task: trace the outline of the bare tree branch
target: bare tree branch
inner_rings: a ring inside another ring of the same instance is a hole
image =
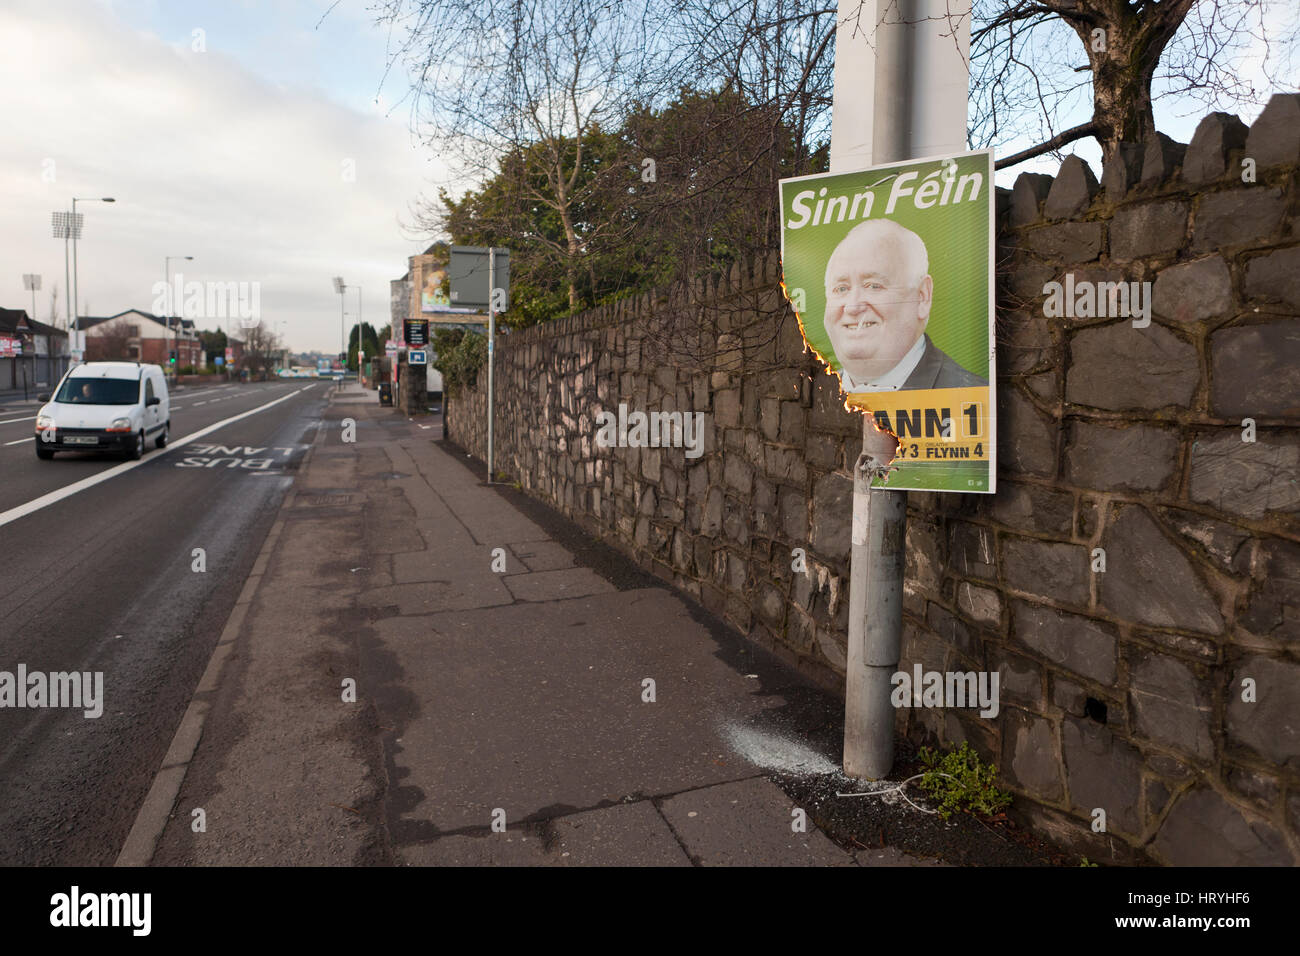
[[[995,164],[996,169],[1007,168],[1046,153],[1051,152],[1067,144],[1089,136],[1096,135],[1096,124],[1091,121],[1062,132],[1043,143],[1015,154],[998,159]]]

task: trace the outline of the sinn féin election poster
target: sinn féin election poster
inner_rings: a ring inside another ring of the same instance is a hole
[[[991,493],[995,490],[995,458],[993,257],[994,193],[992,152],[983,151],[878,166],[857,172],[800,177],[781,181],[782,253],[785,292],[798,315],[805,341],[838,378],[848,407],[872,412],[878,426],[898,437],[899,449],[888,475],[875,481],[875,486],[903,490]]]

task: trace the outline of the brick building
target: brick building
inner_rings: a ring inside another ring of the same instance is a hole
[[[0,309],[0,391],[14,389],[47,387],[58,381],[68,365],[68,337],[66,332],[32,319],[24,309]]]
[[[134,308],[108,317],[81,317],[80,324],[86,335],[86,360],[118,359],[157,364],[167,368],[172,347],[177,349],[177,364],[179,368],[203,365],[205,358],[202,344],[192,319],[174,318],[169,319]]]

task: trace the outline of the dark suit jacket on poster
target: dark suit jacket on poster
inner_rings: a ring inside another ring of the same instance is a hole
[[[962,367],[935,345],[927,334],[925,338],[925,348],[918,364],[900,388],[905,389],[930,389],[984,386],[988,384],[987,380],[978,376]]]

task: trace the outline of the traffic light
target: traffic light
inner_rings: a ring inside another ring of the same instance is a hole
[[[177,355],[176,350],[169,350],[169,365],[173,365],[176,363]]]

